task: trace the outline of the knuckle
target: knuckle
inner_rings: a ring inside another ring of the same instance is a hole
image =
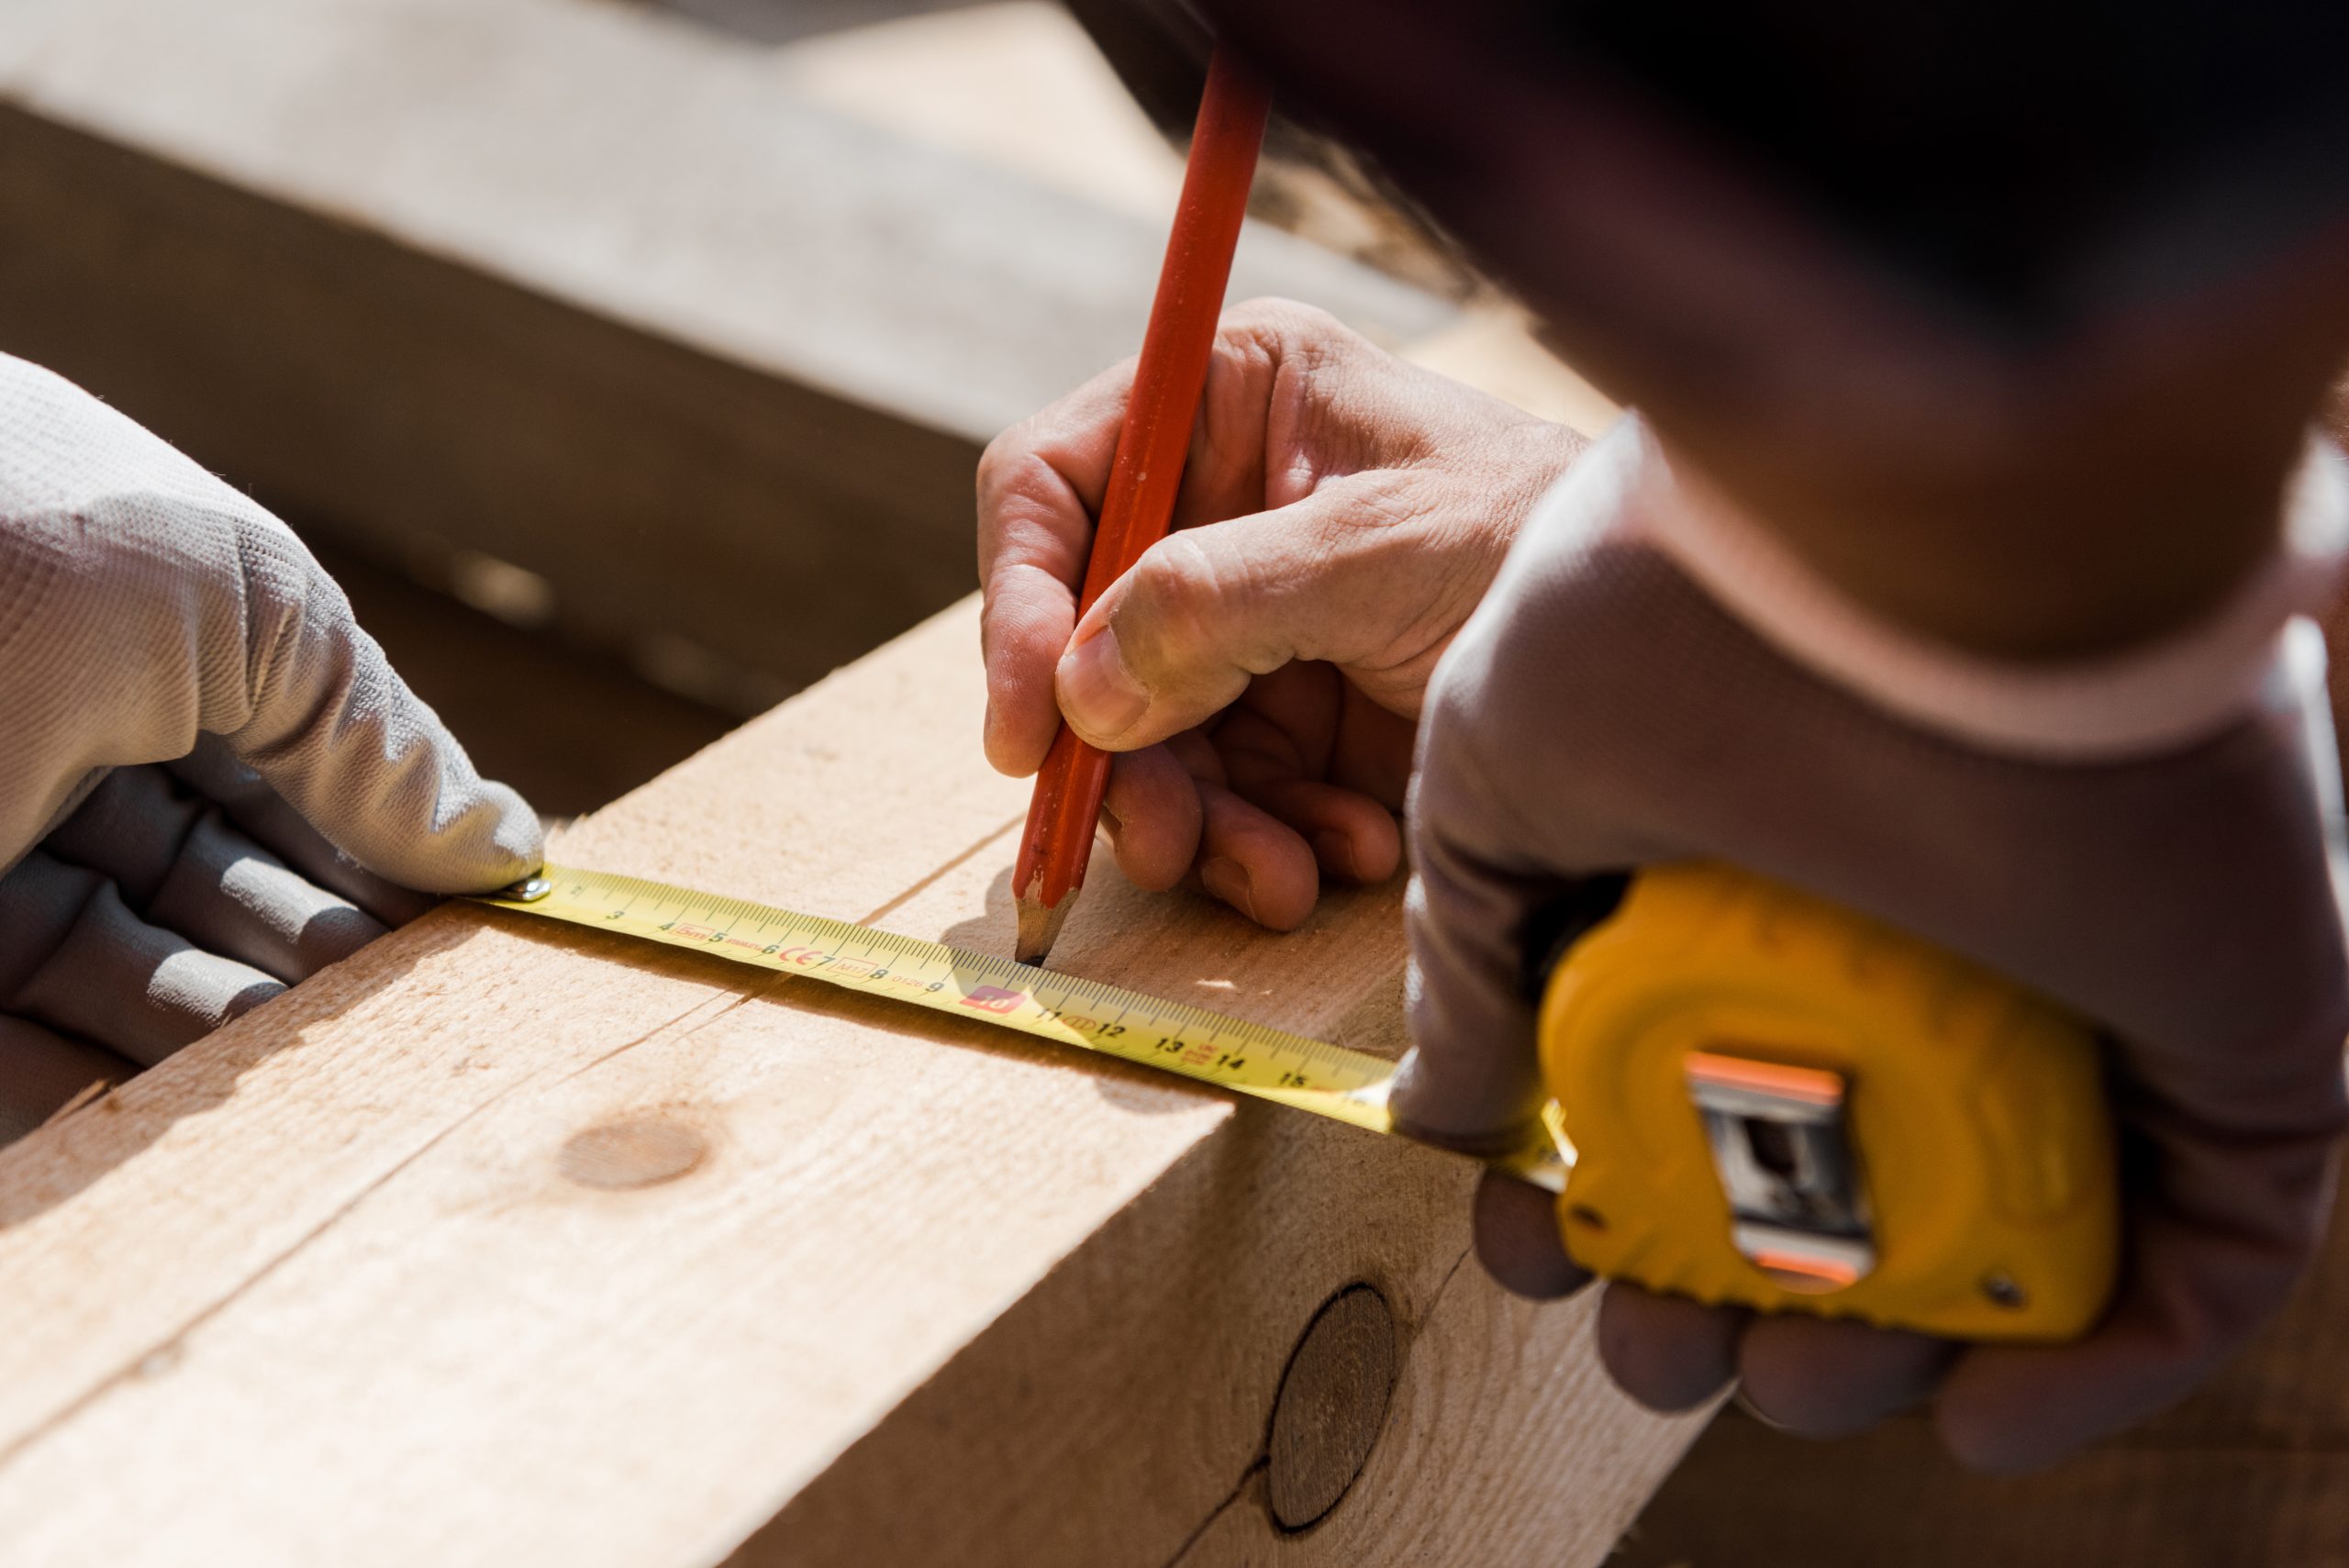
[[[982,505],[997,486],[1002,470],[1008,457],[1007,447],[1011,432],[1008,430],[999,433],[990,440],[981,453],[974,473],[974,487]]]
[[[1130,662],[1157,666],[1182,662],[1218,643],[1228,620],[1232,586],[1210,553],[1186,534],[1178,533],[1152,547],[1135,565],[1127,597],[1120,606],[1119,644]]]
[[[977,539],[982,573],[1011,565],[1036,564],[1051,541],[1089,523],[1062,474],[1032,446],[991,453],[978,482]]]
[[[997,435],[982,452],[976,471],[975,488],[983,518],[1026,507],[1031,509],[1066,501],[1071,493],[1064,464],[1072,439],[1072,429],[1048,410],[1012,426]]]
[[[982,634],[989,652],[1049,644],[1057,651],[1057,644],[1064,639],[1074,618],[1074,598],[1064,584],[1034,566],[1013,562],[991,579],[983,598]]]
[[[1257,296],[1232,307],[1225,316],[1226,329],[1289,343],[1317,343],[1352,339],[1355,335],[1338,317],[1324,309],[1283,296]]]
[[[1030,429],[1032,421],[1022,421],[997,434],[982,451],[975,473],[975,488],[982,512],[989,511],[1012,485],[1015,477],[1034,456],[1035,450]]]
[[[1368,342],[1327,310],[1289,299],[1269,296],[1250,300],[1227,315],[1223,335],[1228,344],[1244,352],[1253,351],[1274,365],[1285,365],[1299,372],[1319,374],[1326,368],[1353,360],[1360,351],[1369,349]]]

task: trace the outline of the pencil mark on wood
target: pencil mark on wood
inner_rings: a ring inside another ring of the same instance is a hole
[[[133,1375],[142,1380],[151,1380],[167,1375],[180,1364],[184,1353],[184,1340],[174,1340],[158,1347],[142,1358],[133,1369]]]

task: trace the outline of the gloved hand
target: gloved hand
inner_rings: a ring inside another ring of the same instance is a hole
[[[1526,514],[1584,443],[1575,434],[1386,354],[1323,313],[1283,301],[1257,301],[1227,313],[1217,340],[1172,533],[1116,584],[1078,626],[1074,602],[1132,378],[1130,361],[996,439],[979,468],[979,556],[989,698],[985,739],[991,762],[1016,777],[1037,770],[1063,716],[1082,737],[1118,753],[1102,814],[1120,870],[1141,887],[1198,886],[1267,927],[1291,929],[1310,914],[1322,879],[1376,884],[1400,865],[1399,811],[1422,690],[1437,660],[1480,598]]]
[[[2332,870],[2340,857],[2339,785],[2314,627],[2288,617],[2324,603],[2349,505],[2340,455],[2318,446],[2296,480],[2286,545],[2197,627],[2147,650],[2065,667],[2004,666],[1911,639],[1843,601],[1629,419],[1590,452],[1541,509],[1436,675],[1422,731],[1411,811],[1412,1056],[1394,1103],[1414,1129],[1464,1147],[1506,1140],[1542,1098],[1526,928],[1580,877],[1669,860],[1719,857],[1882,918],[2029,984],[2108,1029],[2124,1156],[2124,1277],[2106,1321],[2084,1340],[2060,1347],[1969,1348],[1801,1316],[1761,1318],[1610,1285],[1600,1307],[1599,1349],[1617,1381],[1652,1406],[1689,1407],[1736,1377],[1765,1418],[1814,1435],[1848,1432],[1932,1395],[1945,1443],[1967,1464],[1998,1471],[2040,1463],[2168,1404],[2208,1373],[2277,1307],[2321,1234],[2343,1101],[2349,978]],[[1479,1250],[1497,1276],[1535,1295],[1575,1288],[1547,1195],[1497,1178],[1478,1197]]]
[[[417,893],[489,891],[537,868],[542,847],[538,819],[511,790],[479,779],[462,751],[353,622],[345,597],[281,522],[135,424],[45,370],[0,355],[0,1137],[20,1133],[87,1083],[127,1076],[355,949],[428,904]]]

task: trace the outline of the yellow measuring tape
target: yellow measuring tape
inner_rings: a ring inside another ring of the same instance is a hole
[[[1086,979],[853,924],[634,878],[549,864],[540,875],[479,902],[712,955],[747,965],[885,997],[1141,1064],[1384,1134],[1397,1132],[1386,1102],[1396,1066],[1383,1058]],[[1527,1146],[1488,1162],[1554,1192],[1562,1190],[1570,1163],[1553,1107],[1551,1122]]]

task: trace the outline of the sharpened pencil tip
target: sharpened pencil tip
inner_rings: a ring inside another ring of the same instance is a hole
[[[1041,963],[1049,953],[1074,901],[1074,891],[1064,895],[1057,906],[1047,906],[1039,896],[1024,894],[1017,899],[1017,929],[1014,958],[1021,963]]]

